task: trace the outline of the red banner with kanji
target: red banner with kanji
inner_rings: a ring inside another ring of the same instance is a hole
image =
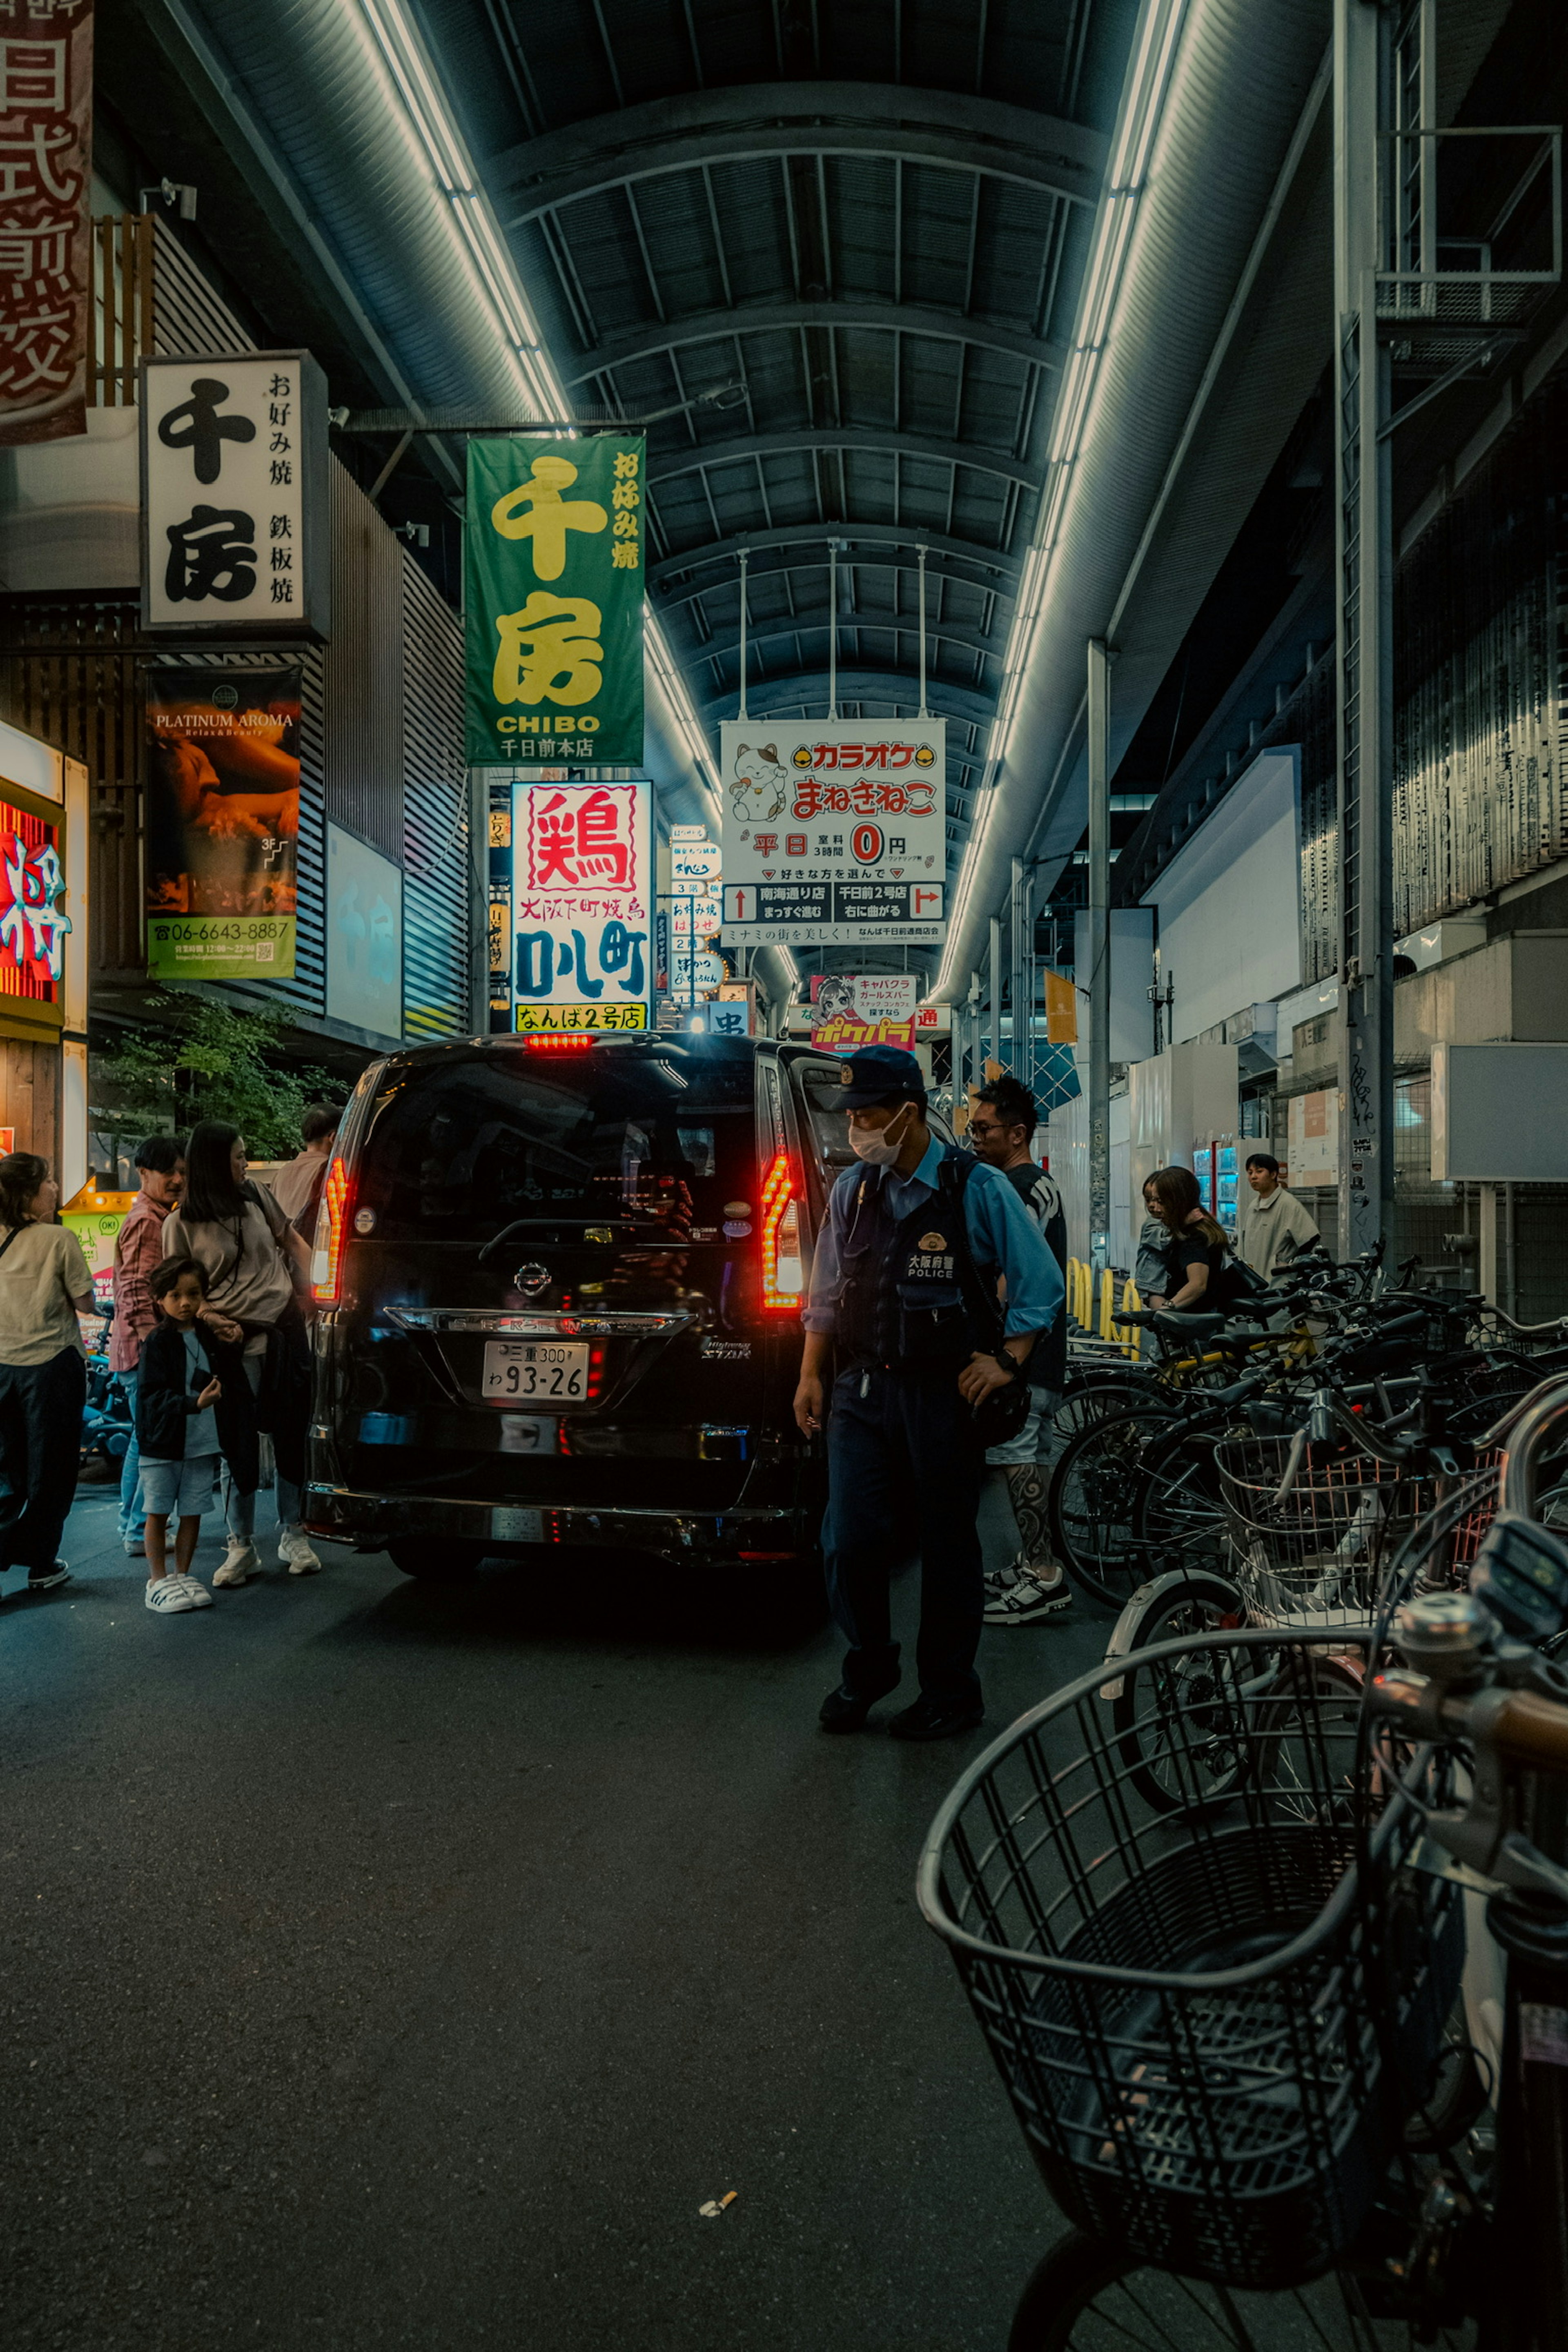
[[[0,446],[82,435],[92,339],[92,289],[89,203],[91,164],[93,0],[0,0]]]

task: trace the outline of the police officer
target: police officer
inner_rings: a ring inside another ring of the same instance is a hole
[[[1063,1277],[1040,1232],[1004,1175],[931,1135],[921,1069],[913,1054],[890,1045],[868,1045],[841,1064],[842,1103],[858,1162],[837,1180],[816,1249],[795,1418],[807,1435],[827,1426],[829,1501],[824,1536],[830,1606],[847,1643],[841,1685],[824,1700],[819,1720],[828,1733],[860,1731],[873,1705],[900,1683],[899,1645],[890,1638],[889,1586],[898,1521],[908,1513],[918,1521],[922,1566],[921,1628],[916,1650],[921,1696],[891,1719],[893,1736],[927,1741],[966,1731],[984,1719],[975,1662],[984,1600],[977,1519],[985,1437],[974,1416],[988,1397],[1023,1374],[1036,1336],[1051,1326],[1063,1305]],[[829,1412],[825,1408],[825,1369],[835,1347],[838,1364]],[[998,1275],[1005,1277],[1005,1311],[995,1306]]]

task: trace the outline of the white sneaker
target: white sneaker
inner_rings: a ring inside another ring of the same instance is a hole
[[[290,1574],[298,1576],[319,1572],[322,1565],[301,1528],[285,1527],[279,1530],[279,1563],[287,1566]]]
[[[171,1574],[147,1583],[145,1596],[145,1607],[157,1613],[182,1613],[193,1611],[196,1605],[185,1587],[184,1580],[176,1575]]]
[[[188,1591],[194,1607],[202,1608],[213,1605],[212,1596],[206,1588],[196,1577],[187,1572],[180,1575],[177,1580]]]
[[[258,1570],[258,1558],[253,1542],[248,1539],[230,1537],[225,1559],[214,1574],[213,1588],[238,1587],[246,1583],[251,1574]]]
[[[988,1625],[1026,1625],[1041,1622],[1070,1607],[1071,1595],[1065,1577],[1059,1570],[1054,1581],[1045,1583],[1034,1571],[1025,1571],[1008,1591],[995,1599],[988,1599],[984,1612],[984,1622]]]
[[[1016,1557],[1002,1567],[985,1571],[984,1580],[985,1598],[988,1604],[1000,1599],[1016,1584],[1025,1572],[1019,1558]]]

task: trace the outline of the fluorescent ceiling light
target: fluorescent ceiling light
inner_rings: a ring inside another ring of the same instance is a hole
[[[425,161],[454,228],[454,255],[481,307],[494,320],[521,395],[543,417],[567,418],[572,413],[569,395],[542,345],[531,306],[490,205],[475,176],[464,140],[405,0],[356,0],[367,47],[383,73],[389,113]],[[645,603],[645,644],[680,736],[718,812],[718,779],[708,741],[657,618]]]
[[[1053,415],[1045,488],[1034,538],[1025,561],[1003,668],[1003,679],[969,840],[949,917],[948,941],[931,996],[951,985],[952,942],[969,902],[995,804],[995,786],[1008,751],[1025,678],[1033,656],[1064,515],[1091,431],[1094,398],[1114,322],[1130,245],[1175,58],[1187,0],[1145,0],[1124,82],[1122,100],[1079,297],[1070,354],[1061,378]]]

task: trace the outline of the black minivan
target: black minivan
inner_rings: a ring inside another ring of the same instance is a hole
[[[454,1577],[489,1555],[556,1543],[645,1549],[672,1562],[704,1560],[785,1567],[813,1552],[825,1494],[821,1448],[800,1438],[792,1413],[812,1245],[837,1169],[847,1160],[838,1060],[797,1045],[661,1034],[484,1038],[398,1054],[366,1071],[346,1112],[323,1189],[313,1260],[317,1367],[305,1523],[314,1535],[387,1552],[411,1576]]]

